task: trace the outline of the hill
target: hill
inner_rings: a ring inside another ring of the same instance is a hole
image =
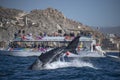
[[[24,30],[27,35],[27,33],[31,33],[35,34],[33,36],[37,34],[44,33],[44,32],[48,34],[48,35],[52,35],[54,32],[58,32],[58,30],[61,30],[61,35],[63,35],[65,33],[71,33],[69,32],[74,31],[76,33],[80,31],[90,32],[96,36],[100,38],[102,35],[101,33],[94,30],[88,26],[82,24],[82,23],[69,19],[66,17],[59,11],[57,9],[49,8],[42,10],[38,10],[38,9],[30,11],[32,12],[27,13],[21,10],[0,7],[0,37],[0,41],[8,41],[13,39],[14,35],[14,33],[18,31],[19,30]]]

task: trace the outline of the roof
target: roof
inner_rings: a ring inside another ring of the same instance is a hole
[[[21,41],[25,42],[29,41],[30,42],[43,42],[41,41],[46,42],[53,41],[57,42],[57,41],[61,42],[66,41],[72,41],[73,37],[72,37],[68,39],[67,39],[64,37],[56,36],[58,37],[51,37],[48,36],[44,37],[40,39],[35,40],[35,39],[26,40],[16,39],[12,40],[15,41],[19,41],[23,42]],[[80,37],[79,41],[92,41],[93,39],[94,38],[88,37]]]

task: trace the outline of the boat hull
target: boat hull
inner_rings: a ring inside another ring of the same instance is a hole
[[[4,55],[15,56],[27,57],[28,56],[40,56],[42,52],[38,51],[10,51],[2,50],[1,49],[0,54]]]

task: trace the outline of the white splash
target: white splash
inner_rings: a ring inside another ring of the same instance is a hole
[[[86,62],[79,60],[74,60],[70,62],[65,62],[57,61],[50,64],[47,64],[45,68],[46,69],[54,69],[68,67],[84,67],[88,66],[86,67],[96,68],[91,64],[93,63]]]

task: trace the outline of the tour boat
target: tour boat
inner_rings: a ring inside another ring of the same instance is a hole
[[[19,39],[15,39],[11,42],[12,44],[13,45],[9,45],[8,48],[4,49],[5,50],[0,50],[0,54],[8,55],[13,56],[25,56],[23,57],[32,56],[39,56],[43,53],[45,53],[45,52],[50,50],[56,47],[67,46],[67,44],[75,37],[68,37],[58,36],[54,37],[48,36],[44,36],[46,37],[42,37],[38,39],[27,39],[23,40]],[[79,40],[79,43],[77,49],[76,47],[76,52],[78,53],[77,55],[73,53],[72,52],[69,56],[68,54],[68,57],[72,57],[77,56],[77,57],[90,56],[92,54],[94,54],[94,56],[99,54],[102,55],[103,55],[104,52],[99,45],[99,47],[96,46],[96,39],[95,41],[92,37],[82,36],[81,36]],[[95,45],[95,50],[94,48]]]

